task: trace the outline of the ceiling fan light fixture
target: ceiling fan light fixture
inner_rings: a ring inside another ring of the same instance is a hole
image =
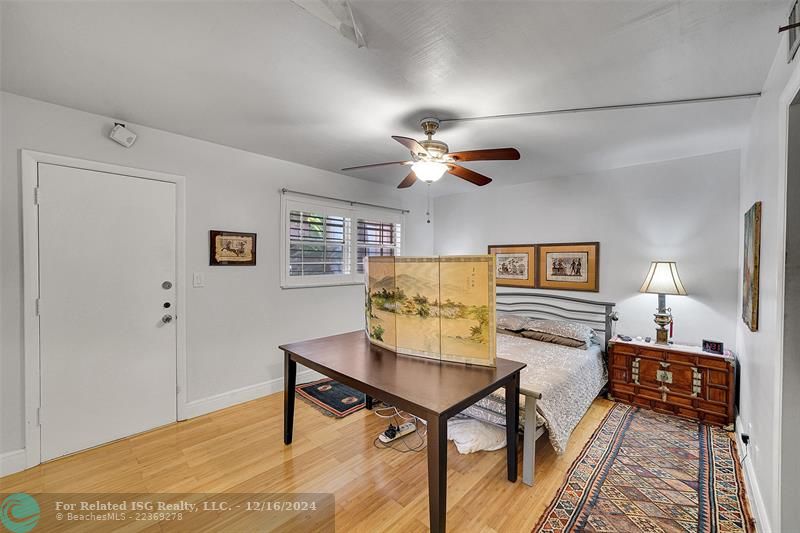
[[[432,183],[440,179],[448,169],[447,165],[439,162],[429,161],[417,161],[412,165],[412,169],[415,175],[421,180],[428,183]]]

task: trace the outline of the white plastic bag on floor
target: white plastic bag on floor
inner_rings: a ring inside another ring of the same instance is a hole
[[[448,420],[448,439],[453,440],[459,453],[463,454],[467,454],[482,450],[489,451],[499,450],[506,446],[506,429],[471,418],[452,418]]]

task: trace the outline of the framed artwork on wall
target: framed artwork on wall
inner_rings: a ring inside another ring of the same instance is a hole
[[[742,316],[743,320],[750,330],[754,332],[758,330],[759,284],[759,278],[761,227],[761,212],[762,204],[759,200],[744,214],[744,236],[743,293]]]
[[[584,243],[557,243],[537,245],[537,260],[538,272],[536,288],[544,289],[565,290],[599,292],[599,242],[586,242]]]
[[[534,288],[536,275],[536,247],[532,244],[516,244],[512,245],[488,245],[488,253],[495,256],[495,278],[497,286]]]
[[[210,242],[209,246],[210,252],[210,266],[256,266],[256,233],[233,232],[214,230],[210,230]]]

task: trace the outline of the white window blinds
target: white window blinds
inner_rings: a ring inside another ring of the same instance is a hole
[[[347,275],[351,273],[350,247],[350,219],[342,216],[331,216],[313,212],[291,210],[289,235],[290,243],[289,266],[289,276]]]
[[[401,243],[401,224],[397,222],[388,222],[373,218],[371,219],[358,219],[357,224],[357,273],[364,273],[364,257],[371,256],[392,256],[399,255]]]
[[[368,256],[392,256],[401,254],[402,215],[387,209],[362,208],[344,203],[310,200],[285,194],[282,198],[282,214],[283,220],[281,285],[286,288],[359,283],[363,282],[364,258]]]

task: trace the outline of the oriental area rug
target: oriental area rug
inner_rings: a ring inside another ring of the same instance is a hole
[[[342,418],[365,407],[366,398],[364,394],[329,378],[324,378],[320,380],[296,386],[296,393],[302,398],[325,415]]]
[[[533,531],[537,533],[586,532],[720,532],[756,531],[749,509],[734,439],[723,429],[676,417],[616,403],[567,473],[565,481]]]

